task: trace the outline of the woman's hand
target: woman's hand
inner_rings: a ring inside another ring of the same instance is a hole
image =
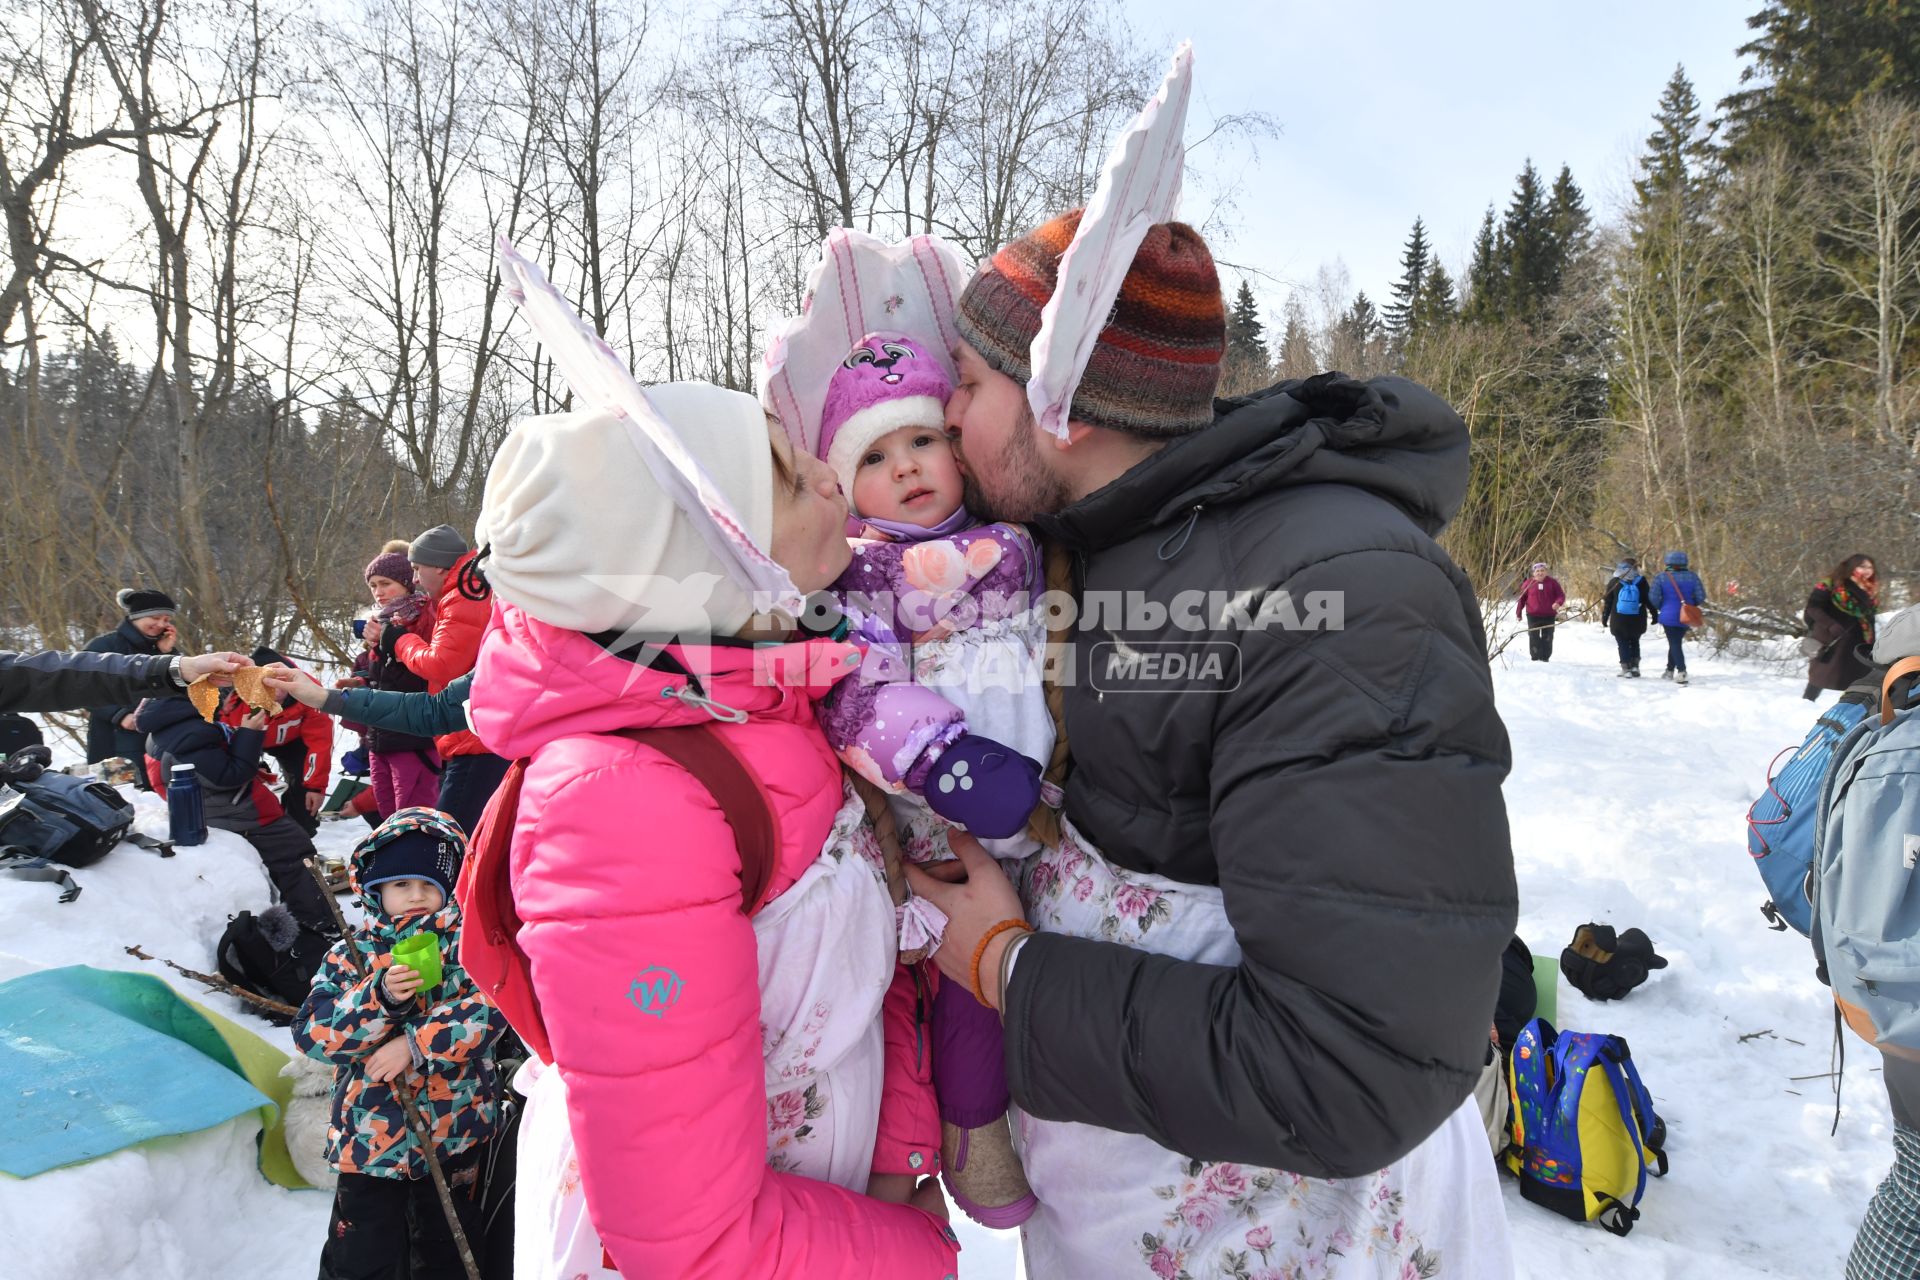
[[[942,943],[932,956],[944,976],[970,989],[973,952],[986,931],[1003,920],[1024,918],[1022,904],[1006,874],[973,836],[955,829],[949,833],[949,843],[965,870],[966,881],[954,885],[910,864],[905,870],[913,892],[928,899],[948,916],[949,923]],[[998,980],[1002,951],[1020,936],[1020,930],[1004,930],[990,942],[979,963],[981,987],[991,1008],[1002,1008]]]
[[[412,1053],[405,1033],[381,1045],[368,1056],[365,1067],[366,1078],[375,1083],[386,1083],[410,1070],[412,1066]]]
[[[155,638],[156,649],[163,654],[171,654],[176,646],[178,639],[178,631],[170,622]]]
[[[385,624],[378,619],[370,619],[365,626],[363,637],[369,647],[376,646],[385,628]]]
[[[350,676],[334,680],[334,688],[339,689],[363,688],[367,687],[367,682],[364,678],[357,676]]]
[[[263,668],[262,682],[276,694],[293,699],[311,708],[319,709],[325,700],[325,691],[314,681],[305,675],[279,663],[274,663]]]

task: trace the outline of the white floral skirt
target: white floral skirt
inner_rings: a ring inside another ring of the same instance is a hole
[[[1513,1274],[1504,1211],[1482,1123],[1471,1098],[1414,1152],[1370,1178],[1315,1180],[1277,1170],[1191,1160],[1142,1137],[1079,1124],[1044,1121],[1015,1111],[1015,1130],[1026,1173],[1041,1207],[1023,1230],[1027,1273],[1050,1280],[1116,1280],[1125,1276],[1167,1280],[1413,1280],[1424,1277],[1493,1280]],[[1241,957],[1216,887],[1182,884],[1112,866],[1068,824],[1060,848],[1044,850],[1027,864],[1021,885],[1029,919],[1039,930],[1121,943],[1140,950],[1213,964],[1236,965]]]
[[[864,1193],[871,1171],[884,1080],[880,1009],[895,968],[894,910],[885,886],[884,868],[861,801],[849,790],[822,855],[793,885],[754,916],[762,1000],[761,1019],[768,1115],[768,1165]],[[590,1221],[568,1120],[566,1087],[560,1071],[531,1059],[513,1081],[527,1101],[519,1132],[515,1214],[515,1280],[598,1280],[618,1274],[604,1266],[602,1244]]]

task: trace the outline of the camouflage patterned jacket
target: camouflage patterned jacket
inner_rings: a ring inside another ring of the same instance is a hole
[[[497,1123],[493,1046],[505,1027],[504,1019],[458,964],[459,907],[452,899],[433,915],[393,921],[380,912],[378,895],[360,887],[374,851],[393,831],[436,822],[433,810],[402,810],[355,849],[349,875],[367,913],[366,922],[330,950],[293,1025],[294,1041],[308,1056],[334,1064],[335,1074],[327,1158],[339,1171],[413,1180],[428,1176],[394,1087],[365,1078],[365,1058],[396,1035],[408,1036],[415,1068],[399,1078],[413,1085],[429,1118],[437,1152],[442,1159],[464,1152],[493,1136]],[[384,1003],[377,987],[396,941],[427,929],[442,939],[442,981],[397,1012]],[[349,946],[358,953],[358,972],[348,956]]]

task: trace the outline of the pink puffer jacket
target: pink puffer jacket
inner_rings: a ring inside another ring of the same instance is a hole
[[[731,830],[707,789],[661,755],[609,730],[709,723],[707,710],[672,697],[688,680],[610,656],[586,636],[549,627],[502,603],[480,651],[470,704],[475,730],[489,749],[509,758],[528,757],[511,855],[513,890],[534,985],[566,1094],[590,1217],[614,1263],[625,1277],[857,1277],[941,1280],[956,1273],[957,1244],[950,1228],[929,1215],[766,1167],[768,1128],[755,934],[740,910],[739,860]],[[781,844],[770,893],[785,892],[819,855],[842,797],[838,764],[815,723],[809,691],[759,676],[771,661],[807,660],[822,673],[843,671],[849,646],[815,640],[795,647],[676,650],[715,701],[749,714],[719,730],[756,774],[779,810]],[[901,1088],[898,1055],[888,1054],[888,1102]],[[882,1115],[882,1148],[892,1127]]]

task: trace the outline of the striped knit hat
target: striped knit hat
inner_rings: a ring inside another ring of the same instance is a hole
[[[1225,308],[1213,260],[1199,234],[1182,222],[1154,224],[1134,256],[1113,309],[1096,342],[1069,412],[1072,419],[1151,438],[1177,436],[1209,426],[1225,341]],[[970,282],[958,301],[955,322],[960,334],[994,369],[1025,384],[1031,377],[1030,347],[1040,325],[1041,311],[1055,289],[1059,259],[1074,237],[1084,210],[1075,210],[1049,221],[1030,234],[1001,248]]]

